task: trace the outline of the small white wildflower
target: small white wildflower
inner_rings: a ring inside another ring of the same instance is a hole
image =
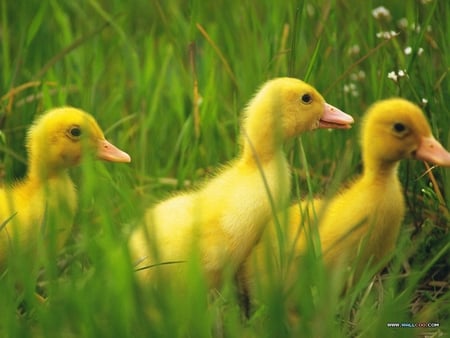
[[[418,57],[419,56],[423,54],[422,53],[424,52],[424,49],[420,47],[417,52]]]
[[[360,46],[358,44],[354,44],[356,45],[351,46],[348,51],[348,54],[351,55],[358,55],[360,52]]]
[[[397,23],[399,28],[404,29],[406,29],[408,26],[408,20],[405,18],[400,19]]]
[[[392,72],[389,72],[387,77],[390,79],[391,79],[395,82],[397,82],[398,78],[398,77],[395,71],[390,71]]]
[[[378,20],[387,19],[388,21],[391,17],[391,15],[388,9],[387,10],[384,6],[380,6],[372,10],[372,14],[375,19]]]
[[[421,98],[423,99],[421,100],[424,105],[426,105],[428,102],[429,101],[425,98]]]
[[[349,88],[350,86],[350,94],[355,97],[357,97],[359,94],[357,90],[357,88],[355,84],[354,83],[350,83]]]
[[[360,94],[359,93],[355,84],[353,83],[348,83],[350,84],[345,84],[343,88],[344,92],[344,93],[349,94],[355,97],[356,97]]]
[[[410,55],[412,52],[412,48],[409,46],[404,49],[404,53],[407,55]]]
[[[358,73],[358,79],[360,80],[364,80],[366,77],[366,75],[364,71],[362,70],[361,69]]]
[[[387,77],[395,82],[397,82],[400,78],[408,76],[406,70],[399,70],[396,72],[397,71],[392,71],[388,73]]]
[[[416,23],[412,23],[410,27],[412,31],[417,32],[415,33],[419,33],[421,31],[421,27],[420,25],[416,25]]]
[[[365,72],[361,70],[358,72],[353,73],[350,75],[350,79],[353,81],[360,81],[365,79]]]
[[[378,32],[376,35],[377,38],[382,38],[388,40],[393,38],[394,37],[399,35],[399,33],[394,31],[389,31],[391,32],[385,31],[383,32]]]

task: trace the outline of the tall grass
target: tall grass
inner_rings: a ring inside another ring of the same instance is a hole
[[[399,95],[422,105],[432,125],[433,133],[448,149],[450,145],[450,125],[448,71],[450,25],[448,15],[450,7],[447,1],[290,1],[278,3],[270,1],[134,1],[14,1],[0,0],[0,173],[6,183],[22,177],[26,169],[24,134],[34,117],[46,109],[67,104],[92,112],[112,141],[132,155],[132,165],[85,163],[72,173],[79,187],[80,207],[73,234],[63,253],[46,261],[37,288],[48,299],[43,305],[34,297],[36,275],[31,274],[24,259],[0,276],[0,337],[178,337],[350,337],[409,337],[424,334],[422,329],[388,329],[388,322],[437,322],[441,327],[424,330],[436,336],[449,332],[449,217],[450,171],[436,167],[432,172],[438,184],[433,187],[422,163],[404,162],[399,173],[405,188],[409,210],[394,258],[384,273],[372,279],[368,273],[353,289],[342,295],[324,275],[321,265],[312,257],[305,259],[298,287],[289,295],[301,314],[295,323],[290,321],[285,296],[276,284],[256,306],[249,321],[242,320],[232,285],[226,285],[219,296],[207,298],[204,285],[194,264],[188,293],[181,296],[175,292],[155,292],[150,285],[146,291],[136,286],[124,235],[149,204],[181,188],[197,182],[237,153],[240,112],[257,88],[270,77],[291,76],[305,79],[323,93],[327,101],[355,117],[355,127],[349,131],[316,131],[287,146],[295,176],[294,197],[328,193],[362,169],[358,141],[359,120],[366,108],[375,100]],[[382,4],[390,10],[390,18],[375,19],[371,11]],[[377,32],[394,30],[400,34],[389,40],[376,37]],[[389,72],[405,70],[407,75],[395,82],[387,77]],[[16,289],[17,273],[25,285]]]

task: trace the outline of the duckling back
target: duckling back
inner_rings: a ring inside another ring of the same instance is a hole
[[[227,168],[197,191],[189,193],[184,193],[162,202],[146,212],[145,219],[146,227],[138,228],[130,237],[130,247],[134,261],[139,263],[136,268],[164,262],[185,262],[196,249],[201,253],[201,263],[204,268],[206,279],[216,288],[220,283],[224,269],[234,270],[241,264],[261,235],[260,224],[264,224],[272,215],[274,208],[278,209],[287,204],[290,184],[290,175],[281,173],[289,172],[288,165],[284,158],[278,158],[264,168],[269,186],[265,187],[260,174],[256,171],[249,171],[247,167],[237,164]],[[149,280],[152,274],[167,270],[183,269],[183,263],[172,266],[140,271],[139,275],[142,280]],[[275,204],[271,205],[271,197],[274,198]]]

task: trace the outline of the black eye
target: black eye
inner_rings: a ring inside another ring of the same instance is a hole
[[[406,130],[406,126],[404,124],[400,123],[395,123],[393,126],[394,131],[400,133],[404,132]]]
[[[82,132],[80,127],[76,126],[74,126],[70,128],[68,132],[69,132],[70,136],[77,138],[81,136]]]
[[[301,98],[302,102],[306,104],[310,104],[312,101],[312,96],[309,94],[303,94]]]

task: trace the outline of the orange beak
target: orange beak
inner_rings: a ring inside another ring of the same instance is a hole
[[[352,127],[349,125],[354,122],[354,119],[349,115],[343,112],[337,108],[325,102],[325,107],[323,115],[319,121],[319,128],[347,129]]]
[[[450,154],[432,135],[427,137],[422,137],[419,147],[416,152],[415,156],[417,159],[433,163],[437,165],[443,166],[450,167]]]
[[[98,141],[97,156],[99,158],[106,161],[117,162],[127,163],[131,162],[131,157],[125,152],[121,150],[106,140],[102,140]]]

